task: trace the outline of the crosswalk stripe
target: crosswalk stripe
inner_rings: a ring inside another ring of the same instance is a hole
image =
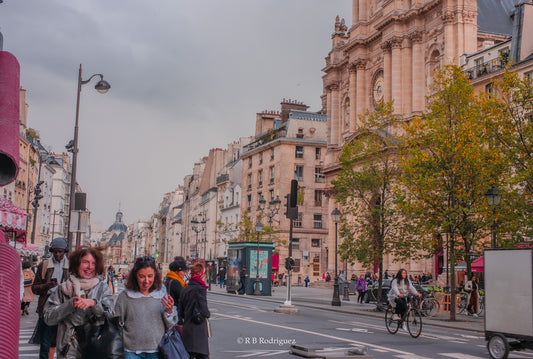
[[[439,355],[452,358],[461,359],[484,359],[484,357],[475,356],[462,353],[438,353],[438,355]]]
[[[402,354],[400,355],[394,355],[395,358],[404,359],[434,359],[432,358],[408,354]]]

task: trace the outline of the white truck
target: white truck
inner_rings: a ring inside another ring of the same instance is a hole
[[[533,247],[523,249],[489,249],[484,252],[485,294],[485,337],[487,341],[487,349],[492,359],[506,359],[510,350],[518,350],[533,349]]]

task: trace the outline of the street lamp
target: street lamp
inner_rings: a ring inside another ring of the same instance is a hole
[[[501,199],[501,194],[499,190],[495,187],[493,186],[485,193],[485,197],[488,203],[493,209],[494,212],[494,207],[496,206],[500,203]],[[494,217],[491,227],[491,247],[493,248],[497,248],[496,235],[496,220]]]
[[[337,255],[338,228],[338,223],[340,219],[341,212],[336,207],[331,214],[332,219],[335,224],[335,274],[334,285],[333,298],[331,304],[333,306],[341,306],[341,302],[339,296],[338,270]]]
[[[268,217],[269,226],[272,227],[272,224],[274,220],[273,218],[277,215],[281,206],[281,201],[277,195],[276,198],[269,201],[269,206],[268,211],[265,207],[266,201],[262,195],[260,196],[258,210],[263,214]],[[278,223],[279,225],[279,221],[275,221]]]
[[[63,210],[60,210],[59,212],[56,210],[54,210],[53,217],[52,235],[52,241],[55,238],[54,235],[55,232],[56,214],[59,214],[61,217],[64,213]]]
[[[69,142],[66,149],[70,149],[72,153],[72,167],[71,172],[70,195],[69,204],[68,225],[67,229],[68,237],[68,247],[72,249],[72,234],[70,231],[70,226],[72,217],[72,213],[75,203],[75,189],[77,164],[78,142],[78,133],[79,113],[80,97],[82,86],[90,82],[94,77],[99,76],[101,80],[95,85],[95,89],[100,93],[105,94],[111,87],[109,83],[103,80],[103,74],[94,74],[87,80],[82,80],[82,66],[80,63],[79,71],[77,93],[76,113],[74,135],[73,143]],[[80,237],[77,235],[76,242],[76,248],[80,243]]]
[[[196,234],[195,253],[197,261],[199,259],[198,250],[198,234],[204,230],[206,221],[204,217],[199,221],[195,216],[191,221],[192,225],[192,229]]]
[[[259,271],[259,244],[260,234],[263,230],[263,226],[261,222],[259,221],[258,221],[255,227],[255,229],[257,233],[257,255],[256,268],[256,272],[255,287],[253,295],[255,295],[260,296],[261,294],[260,286]]]

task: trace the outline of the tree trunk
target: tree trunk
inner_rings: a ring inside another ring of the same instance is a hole
[[[450,321],[456,321],[456,310],[455,312],[456,304],[455,298],[456,294],[456,290],[455,279],[456,281],[455,272],[455,264],[456,260],[455,249],[455,238],[452,232],[450,235],[449,241],[452,241],[449,243],[450,247],[450,284],[449,282],[450,288]]]

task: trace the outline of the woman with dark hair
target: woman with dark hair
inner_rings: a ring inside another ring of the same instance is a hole
[[[196,263],[189,267],[191,277],[188,284],[182,291],[179,306],[179,316],[184,320],[182,336],[183,342],[186,349],[189,353],[191,359],[205,359],[209,358],[208,325],[206,318],[210,318],[210,314],[207,304],[207,294],[206,290],[208,287],[204,281],[204,277],[205,269],[202,263]]]
[[[391,288],[388,294],[388,299],[391,305],[395,308],[395,314],[397,315],[392,318],[396,320],[402,318],[407,308],[407,303],[406,298],[409,294],[414,295],[421,296],[414,287],[408,278],[406,269],[400,269],[395,277],[391,283]]]
[[[63,283],[51,289],[51,293],[44,307],[44,320],[47,325],[58,325],[56,344],[57,358],[81,358],[81,354],[75,333],[75,327],[85,325],[91,317],[96,319],[96,325],[103,324],[104,314],[112,318],[113,308],[113,296],[110,289],[102,280],[104,269],[104,263],[103,256],[99,248],[91,247],[80,247],[69,255],[69,278]]]
[[[162,286],[161,275],[156,265],[154,257],[145,257],[137,258],[129,274],[126,284],[126,289],[120,293],[115,304],[115,313],[120,317],[124,324],[123,333],[123,340],[126,359],[142,358],[147,359],[158,359],[158,345],[165,332],[174,326],[177,321],[177,313],[174,307],[174,300],[168,295],[166,289]]]

